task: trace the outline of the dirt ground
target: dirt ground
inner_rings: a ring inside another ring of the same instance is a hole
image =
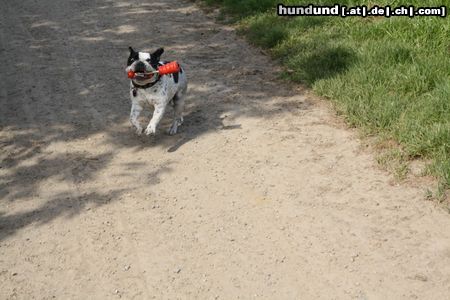
[[[1,124],[0,213],[0,299],[334,299],[448,299],[450,294],[450,216],[441,208],[424,200],[424,188],[417,184],[394,184],[390,175],[378,169],[372,153],[363,147],[356,133],[344,127],[330,109],[299,88],[280,83],[276,78],[274,63],[235,35],[232,29],[217,23],[192,3],[180,0],[78,0],[74,1],[25,0],[2,2],[0,13]],[[166,48],[165,59],[178,59],[185,65],[190,83],[186,121],[178,135],[171,137],[164,133],[170,122],[169,113],[156,137],[137,137],[129,125],[128,81],[124,69],[129,45],[142,49]]]

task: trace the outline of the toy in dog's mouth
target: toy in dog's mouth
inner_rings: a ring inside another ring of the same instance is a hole
[[[180,65],[175,61],[174,61],[167,64],[160,66],[157,71],[147,72],[136,72],[130,69],[127,73],[128,78],[134,80],[147,80],[152,79],[155,75],[159,75],[161,76],[180,72]]]
[[[155,72],[135,72],[131,70],[127,73],[129,79],[136,80],[146,80],[151,79],[157,74],[156,70]]]

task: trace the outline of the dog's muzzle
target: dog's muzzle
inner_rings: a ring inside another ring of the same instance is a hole
[[[143,62],[139,61],[133,66],[131,70],[129,70],[127,74],[129,79],[138,80],[147,80],[151,79],[155,76],[155,72],[148,72],[146,68],[146,66]]]
[[[138,62],[134,65],[134,71],[137,73],[144,73],[146,71],[146,67],[144,63],[140,61]]]

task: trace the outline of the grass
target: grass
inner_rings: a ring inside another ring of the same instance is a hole
[[[283,77],[309,86],[319,95],[327,98],[334,103],[337,111],[345,116],[349,124],[362,128],[366,132],[397,141],[404,156],[408,159],[423,158],[431,162],[428,168],[429,173],[440,179],[440,189],[447,189],[450,185],[450,18],[428,17],[393,17],[389,18],[379,17],[360,18],[356,17],[341,18],[337,17],[277,17],[276,12],[277,3],[307,5],[312,1],[292,0],[203,0],[210,4],[220,4],[238,26],[240,32],[248,37],[249,41],[260,47],[268,49],[272,56],[285,66]],[[356,5],[407,5],[424,6],[424,2],[412,0],[406,1],[367,0],[353,1],[315,0],[313,4],[328,5],[341,4],[349,6]],[[429,0],[425,6],[446,6],[446,1]]]

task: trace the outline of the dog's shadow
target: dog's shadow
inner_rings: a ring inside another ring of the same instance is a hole
[[[231,130],[240,129],[243,127],[239,124],[231,125],[224,125],[221,118],[217,117],[221,114],[217,112],[212,113],[207,111],[206,112],[204,108],[198,107],[184,115],[184,123],[179,129],[176,142],[167,149],[167,152],[171,153],[177,151],[179,148],[193,140],[207,131],[214,130]],[[209,118],[204,116],[210,116]]]
[[[166,151],[170,153],[176,152],[178,150],[184,145],[194,140],[199,136],[208,131],[213,130],[230,130],[241,129],[241,124],[231,125],[224,125],[217,113],[212,114],[209,112],[204,111],[204,108],[200,108],[195,106],[182,116],[185,118],[183,123],[178,129],[177,135],[169,135],[168,130],[173,119],[173,108],[169,106],[163,118],[158,126],[157,134],[153,136],[147,136],[143,134],[139,136],[135,134],[134,129],[130,124],[129,130],[129,134],[122,135],[120,138],[123,144],[129,146],[135,146],[140,148],[160,146],[167,149]],[[140,118],[140,123],[145,127],[151,119],[154,110],[150,107],[147,107]]]
[[[169,153],[177,151],[180,147],[187,143],[196,138],[197,135],[193,132],[186,132],[185,135],[178,139],[178,141],[166,151],[169,152]],[[224,130],[229,130],[240,129],[242,128],[240,124],[236,124],[238,125],[231,125],[223,126],[219,129]]]

